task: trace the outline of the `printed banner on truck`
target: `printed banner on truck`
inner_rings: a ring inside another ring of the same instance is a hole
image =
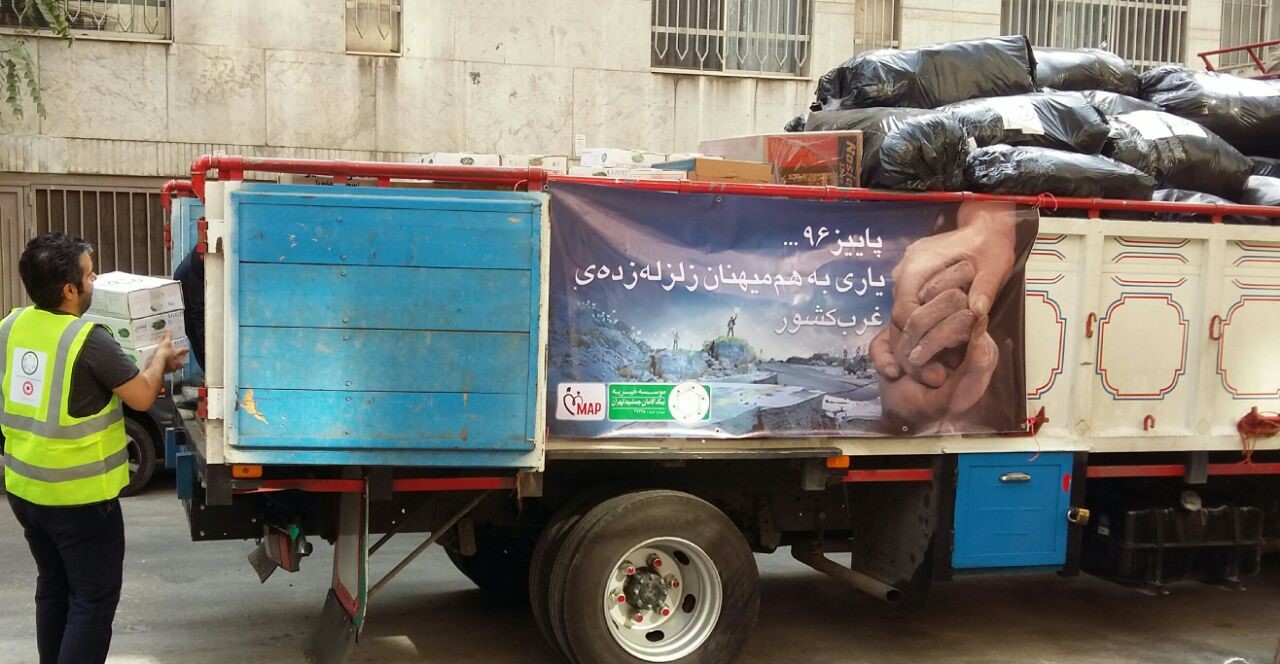
[[[552,184],[551,193],[550,305],[547,390],[550,435],[565,438],[908,436],[1022,431],[1026,417],[1023,329],[1024,266],[1039,224],[1035,210],[1001,203],[831,202],[750,196],[663,193],[597,185]]]

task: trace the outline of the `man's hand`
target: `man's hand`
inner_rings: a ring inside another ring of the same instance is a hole
[[[934,295],[969,281],[968,306],[976,316],[987,316],[998,292],[1011,274],[1014,262],[1015,224],[1012,219],[1013,205],[1001,203],[965,203],[960,206],[957,230],[923,238],[911,244],[893,274],[895,284],[892,320],[901,329],[905,329],[909,317]]]
[[[153,405],[156,399],[164,391],[164,374],[175,370],[183,365],[188,351],[185,349],[178,351],[172,347],[172,332],[167,332],[146,368],[132,379],[114,389],[114,393],[131,408],[138,411],[146,411]]]
[[[1014,263],[1015,224],[1012,220],[1012,206],[1000,203],[965,203],[960,206],[956,230],[918,240],[909,246],[902,260],[894,270],[894,304],[890,324],[873,340],[869,348],[870,358],[880,376],[881,397],[886,411],[911,422],[930,422],[971,409],[986,391],[998,361],[998,347],[987,331],[987,318],[997,294],[1010,277]]]
[[[893,341],[902,333],[892,324],[874,338],[869,347],[869,355],[880,376],[880,387],[882,402],[886,411],[904,420],[920,423],[934,422],[947,416],[962,413],[973,407],[986,391],[997,364],[999,354],[997,345],[987,332],[987,319],[983,316],[974,323],[968,341],[968,350],[963,361],[953,373],[937,362],[931,362],[923,368],[920,379],[902,373],[893,351]]]
[[[162,362],[164,373],[172,372],[182,368],[185,364],[189,349],[175,350],[172,344],[172,333],[167,331],[158,348],[152,362]]]

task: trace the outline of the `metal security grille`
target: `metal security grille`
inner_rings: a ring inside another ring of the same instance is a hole
[[[163,212],[158,191],[137,189],[75,188],[37,186],[33,188],[34,202],[34,234],[59,231],[83,237],[93,245],[96,269],[100,274],[118,270],[138,274],[165,276],[172,274],[168,256],[163,243]]]
[[[402,21],[401,0],[346,0],[346,29],[347,51],[351,53],[382,55],[395,55],[401,53]]]
[[[788,76],[806,76],[811,50],[813,0],[652,0],[652,41],[651,64],[656,68]]]
[[[859,51],[900,47],[900,0],[859,0],[856,5],[854,26],[855,44]]]
[[[89,37],[97,36],[138,40],[169,40],[171,36],[172,13],[170,0],[64,0],[63,7],[73,35]],[[0,0],[0,26],[15,28],[42,30],[49,29],[49,23],[38,10],[24,11],[27,3],[22,0]]]
[[[1280,18],[1274,8],[1273,0],[1222,0],[1222,17],[1221,48],[1227,48],[1272,40],[1280,36]],[[1220,54],[1217,69],[1227,71],[1242,70],[1236,72],[1245,75],[1256,75],[1256,67],[1246,51]],[[1280,45],[1266,48],[1259,54],[1264,63],[1270,63],[1280,58]]]
[[[1188,0],[1004,0],[1002,4],[1002,31],[1006,34],[1026,34],[1035,46],[1070,48],[1093,47],[1113,51],[1141,70],[1166,64],[1186,62]]]
[[[22,203],[22,189],[14,187],[0,187],[0,315],[6,315],[12,308],[28,304],[24,287],[20,279],[18,265],[21,254],[27,242],[34,236],[24,218]]]

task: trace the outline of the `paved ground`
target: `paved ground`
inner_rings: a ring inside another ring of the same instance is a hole
[[[1093,579],[1060,579],[1051,575],[966,579],[938,586],[925,613],[909,618],[890,618],[874,600],[845,592],[783,554],[759,557],[764,581],[761,619],[747,646],[742,663],[840,664],[867,662],[1140,662],[1221,664],[1236,656],[1254,664],[1272,664],[1280,634],[1280,566],[1274,563],[1242,593],[1195,584],[1177,587],[1170,596],[1151,597]],[[322,545],[298,575],[278,575],[259,586],[245,559],[250,544],[239,542],[193,544],[188,541],[183,516],[169,485],[124,502],[129,545],[124,596],[117,619],[111,663],[228,664],[232,662],[295,662],[328,586],[330,548]],[[526,610],[490,599],[471,586],[442,555],[432,553],[419,560],[375,601],[356,662],[555,663]],[[0,663],[35,663],[32,582],[34,566],[6,506],[0,512]],[[406,539],[387,546],[373,562],[377,575],[418,542]]]

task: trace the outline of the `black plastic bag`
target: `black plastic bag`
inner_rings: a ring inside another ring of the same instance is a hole
[[[1247,184],[1239,200],[1241,204],[1252,205],[1273,206],[1280,207],[1280,178],[1255,175],[1248,178]],[[1274,222],[1280,222],[1280,218],[1276,218]]]
[[[1253,164],[1237,150],[1207,129],[1191,121],[1165,113],[1154,111],[1136,111],[1111,118],[1111,133],[1103,153],[1155,177],[1159,187],[1202,191],[1230,199],[1238,197],[1252,171]]]
[[[1144,98],[1160,105],[1162,110],[1200,123],[1245,154],[1280,158],[1280,86],[1267,82],[1211,72],[1194,72],[1178,67],[1169,66],[1155,69],[1142,74],[1142,94]]]
[[[974,98],[1023,94],[1035,91],[1034,64],[1029,43],[1024,36],[1008,36],[982,40],[947,43],[908,50],[877,50],[860,54],[831,70],[820,79],[811,111],[879,107],[933,108]]]
[[[977,99],[944,106],[937,110],[953,115],[971,138],[980,146],[997,144],[1028,145],[1069,150],[1087,154],[1098,154],[1102,149],[1107,139],[1109,127],[1105,118],[1080,94],[1067,92],[1055,92]]]
[[[996,145],[975,150],[969,155],[966,165],[966,178],[972,191],[997,194],[1026,195],[1050,194],[1068,197],[1134,199],[1149,200],[1155,186],[1155,179],[1132,167],[1098,155],[1084,155],[1039,147]]]
[[[1118,55],[1101,49],[1061,49],[1036,47],[1034,51],[1036,81],[1039,85],[1060,90],[1102,90],[1132,96],[1139,94],[1139,74]]]
[[[1280,178],[1280,159],[1275,159],[1260,157],[1251,157],[1254,166],[1253,171],[1254,175],[1264,176],[1276,178]]]
[[[1135,111],[1143,110],[1160,111],[1160,107],[1156,104],[1134,97],[1107,91],[1091,90],[1079,93],[1104,116],[1108,118]]]
[[[863,179],[869,187],[905,190],[960,190],[964,188],[963,167],[968,148],[967,140],[962,129],[950,116],[935,111],[906,108],[868,108],[812,112],[802,121],[805,131],[859,130],[863,132]]]
[[[1205,205],[1221,204],[1226,205],[1236,204],[1234,202],[1214,195],[1196,191],[1172,188],[1157,190],[1152,197],[1152,201],[1191,203]],[[1208,223],[1212,221],[1212,215],[1168,212],[1154,213],[1153,218],[1157,221],[1188,222]],[[1225,223],[1251,225],[1271,225],[1274,223],[1266,217],[1239,215],[1224,215],[1222,221]]]

